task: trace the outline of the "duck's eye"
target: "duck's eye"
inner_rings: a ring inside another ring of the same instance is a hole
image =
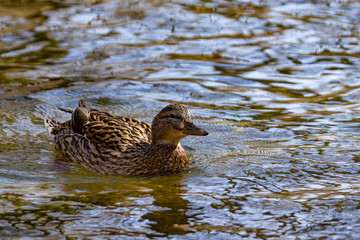
[[[175,115],[174,114],[170,114],[169,118],[170,117],[171,118],[175,118]]]

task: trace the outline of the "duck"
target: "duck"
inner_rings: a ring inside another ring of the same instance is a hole
[[[165,106],[153,119],[152,124],[129,117],[117,116],[104,112],[92,108],[86,100],[80,98],[78,107],[74,110],[59,107],[60,110],[71,114],[71,119],[62,123],[52,119],[45,119],[45,127],[54,140],[56,150],[60,152],[65,158],[96,174],[103,175],[142,176],[147,176],[171,174],[183,171],[189,166],[189,159],[186,152],[180,144],[180,140],[190,135],[197,136],[205,136],[209,133],[195,125],[187,108],[180,104],[176,103]]]

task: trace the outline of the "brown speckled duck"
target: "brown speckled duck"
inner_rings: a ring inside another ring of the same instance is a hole
[[[189,161],[186,153],[180,144],[180,140],[189,135],[206,136],[208,133],[194,125],[191,117],[187,109],[183,106],[179,104],[171,104],[162,109],[155,117],[151,125],[147,123],[133,118],[115,116],[91,108],[89,104],[84,100],[80,100],[79,105],[74,111],[60,107],[59,109],[73,114],[71,120],[62,123],[49,119],[45,119],[45,125],[49,132],[54,138],[56,149],[60,152],[67,158],[79,164],[85,168],[97,174],[110,175],[146,176],[179,172],[189,166]]]

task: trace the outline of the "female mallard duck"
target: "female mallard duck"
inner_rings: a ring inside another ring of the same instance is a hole
[[[145,176],[178,172],[189,166],[189,161],[186,153],[180,144],[180,140],[189,135],[206,136],[208,133],[194,125],[191,117],[188,111],[184,106],[177,104],[171,104],[162,109],[155,117],[151,125],[147,123],[133,118],[115,116],[91,108],[89,104],[84,100],[79,100],[79,106],[73,111],[68,109],[58,108],[61,110],[72,113],[72,117],[69,121],[62,123],[49,119],[45,119],[45,125],[49,132],[54,138],[56,147],[65,157],[79,164],[85,168],[95,173],[105,175],[114,175]]]

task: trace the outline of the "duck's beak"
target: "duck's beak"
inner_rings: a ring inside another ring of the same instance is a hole
[[[205,136],[208,135],[208,132],[198,127],[191,122],[185,121],[185,125],[183,130],[182,130],[184,134],[189,135]]]

